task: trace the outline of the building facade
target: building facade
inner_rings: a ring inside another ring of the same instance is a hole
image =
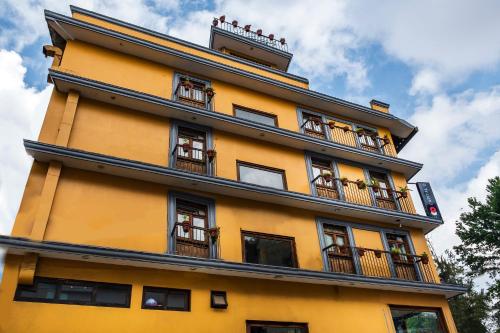
[[[284,40],[221,17],[213,20],[209,48],[200,46],[72,6],[72,18],[49,11],[44,12],[53,44],[44,46],[44,54],[54,58],[47,77],[54,88],[38,140],[23,143],[34,160],[11,236],[0,236],[0,245],[7,250],[0,294],[0,332],[247,332],[251,333],[396,332],[457,332],[446,300],[465,291],[462,287],[440,283],[424,235],[443,223],[435,206],[425,206],[430,215],[417,214],[406,182],[422,168],[421,164],[399,158],[398,153],[418,129],[390,113],[388,104],[373,100],[369,108],[310,90],[306,79],[287,72],[292,56]]]

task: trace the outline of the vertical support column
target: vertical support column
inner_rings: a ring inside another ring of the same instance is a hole
[[[47,227],[62,167],[61,163],[57,161],[50,161],[47,173],[40,197],[40,199],[32,229],[30,238],[37,241],[43,241]],[[71,90],[68,94],[65,108],[56,140],[56,145],[60,146],[67,147],[69,140],[79,98],[79,93]],[[19,284],[32,284],[34,277],[38,259],[38,255],[34,253],[30,253],[25,255],[21,264],[19,272]]]

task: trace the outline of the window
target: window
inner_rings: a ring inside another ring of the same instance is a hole
[[[183,127],[178,127],[177,144],[175,152],[176,158],[175,166],[176,168],[198,173],[207,174],[206,148],[206,133]]]
[[[411,308],[390,306],[390,308],[396,333],[425,333],[429,332],[436,333],[446,333],[447,331],[445,327],[441,311],[438,309],[433,309]]]
[[[47,278],[37,277],[32,285],[18,285],[14,300],[19,301],[42,302],[51,303],[72,304],[102,306],[117,307],[130,307],[131,286],[127,285],[82,281]]]
[[[343,226],[337,226],[328,224],[324,224],[323,227],[326,253],[331,271],[335,272],[355,274],[356,273],[353,261],[352,252],[350,245],[347,228]]]
[[[321,116],[319,116],[307,113],[302,113],[303,122],[301,125],[304,131],[304,133],[310,136],[322,139],[325,139],[326,137],[324,129],[323,121]]]
[[[182,311],[190,311],[190,290],[165,288],[149,287],[143,287],[143,293],[142,308],[145,309],[163,310]]]
[[[267,265],[291,267],[297,267],[297,263],[295,251],[295,245],[294,238],[290,237],[271,235],[249,232],[242,232],[243,250],[244,262]]]
[[[372,187],[375,197],[377,206],[381,208],[396,210],[397,208],[396,203],[394,199],[391,186],[387,175],[383,173],[370,171],[369,174],[371,183],[379,186],[375,187]]]
[[[209,96],[208,89],[209,85],[208,82],[182,75],[178,75],[177,84],[175,88],[174,94],[174,98],[178,101],[182,103],[201,108],[206,108],[210,104],[211,98],[214,96]]]
[[[339,199],[339,194],[335,180],[334,172],[331,162],[317,159],[312,159],[312,169],[313,177],[317,195],[320,196],[335,199]],[[330,175],[329,177],[321,175]]]
[[[228,307],[227,296],[226,292],[224,291],[211,291],[211,307],[214,308],[218,308],[225,309]]]
[[[356,131],[360,131],[358,136],[360,145],[362,149],[375,152],[380,152],[380,147],[378,139],[378,135],[377,131],[369,128],[363,127],[358,125],[357,127],[356,125]]]
[[[247,333],[308,333],[308,325],[305,323],[297,323],[275,322],[247,321]]]
[[[286,183],[285,174],[284,170],[276,169],[253,164],[237,161],[238,175],[238,180],[244,182],[250,183],[258,185],[280,189],[286,189]]]
[[[235,117],[236,117],[260,123],[271,126],[277,126],[277,116],[263,112],[235,106],[234,109],[234,113]]]
[[[208,225],[207,206],[194,203],[180,199],[176,199],[176,216],[175,237],[175,253],[180,255],[200,257],[208,258],[210,255],[210,248],[208,230]]]
[[[391,234],[387,233],[386,237],[388,245],[395,271],[396,277],[401,279],[410,280],[414,281],[418,279],[413,257],[410,248],[407,236],[398,234]]]

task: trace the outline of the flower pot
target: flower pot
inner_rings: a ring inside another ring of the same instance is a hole
[[[333,130],[335,127],[335,122],[334,121],[330,121],[328,124],[329,128]]]
[[[380,189],[380,187],[378,186],[372,185],[372,188],[373,192],[378,193]]]
[[[363,257],[365,253],[365,249],[362,248],[358,248],[358,253],[360,257]]]
[[[274,34],[271,34],[268,36],[271,41],[275,40],[274,39]]]
[[[213,26],[217,26],[218,25],[218,21],[215,17],[213,20]]]
[[[245,25],[244,28],[245,31],[247,32],[251,31],[250,30],[251,25]]]
[[[428,264],[429,262],[429,257],[427,256],[422,256],[421,258],[421,262],[424,264]]]
[[[355,182],[357,183],[356,184],[358,188],[359,189],[361,190],[366,189],[367,186],[366,183],[363,182],[365,181],[359,180]]]
[[[256,32],[258,36],[261,36],[262,34],[262,29],[258,29]]]
[[[346,178],[341,178],[340,180],[342,184],[344,187],[348,186],[349,180]]]
[[[333,178],[331,174],[323,174],[322,176],[325,181],[326,182],[328,183],[332,181]]]
[[[212,161],[216,156],[216,151],[213,149],[208,149],[206,152],[207,156],[209,159],[209,161]]]
[[[285,38],[280,38],[280,43],[283,45],[286,43]]]
[[[361,137],[365,134],[363,130],[359,131],[356,131],[356,132],[359,138],[360,137]]]
[[[407,256],[407,259],[408,263],[414,263],[414,258],[411,256]]]
[[[208,233],[213,243],[214,242],[218,239],[219,232],[217,228],[210,228],[208,231]]]
[[[186,221],[182,222],[182,228],[184,233],[190,232],[189,231],[189,230],[191,226],[190,222],[189,221]]]
[[[407,198],[408,196],[408,192],[404,191],[405,192],[400,192],[402,198]]]
[[[225,17],[226,19],[225,15],[222,15],[222,17],[221,15],[219,19],[221,23],[224,23],[225,21]]]
[[[238,21],[234,20],[232,21],[232,25],[235,29],[238,25]]]
[[[311,120],[313,121],[313,123],[317,126],[321,125],[321,120],[316,118],[315,118]]]
[[[214,90],[212,89],[214,88],[206,88],[205,91],[207,97],[212,98],[215,94]]]
[[[393,260],[398,261],[400,258],[399,259],[400,255],[395,253],[391,253],[391,256]]]
[[[386,136],[382,139],[384,144],[385,145],[391,144],[390,143],[390,139]]]
[[[374,253],[377,258],[381,258],[382,252],[381,250],[374,250]]]
[[[350,128],[348,126],[344,126],[343,129],[344,132],[346,132],[350,131]]]
[[[190,147],[189,143],[184,143],[186,144],[182,144],[182,148],[184,153],[185,153],[189,152],[190,148]]]

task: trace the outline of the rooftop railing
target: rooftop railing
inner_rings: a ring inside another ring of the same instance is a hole
[[[265,45],[275,48],[281,51],[288,52],[288,46],[284,38],[280,38],[279,40],[275,39],[274,33],[267,36],[263,34],[262,29],[258,29],[257,31],[253,31],[250,29],[251,25],[246,25],[243,27],[239,26],[237,21],[235,19],[230,23],[225,20],[225,16],[221,16],[220,18],[213,18],[213,26],[219,26],[219,23],[221,29],[246,38]]]
[[[424,283],[435,284],[439,283],[438,279],[436,278],[430,265],[428,256],[424,255],[416,255],[400,253],[392,253],[389,251],[357,247],[339,246],[334,244],[326,247],[323,250],[328,262],[328,267],[329,271],[337,273],[360,275],[370,277],[415,281],[419,281]]]

